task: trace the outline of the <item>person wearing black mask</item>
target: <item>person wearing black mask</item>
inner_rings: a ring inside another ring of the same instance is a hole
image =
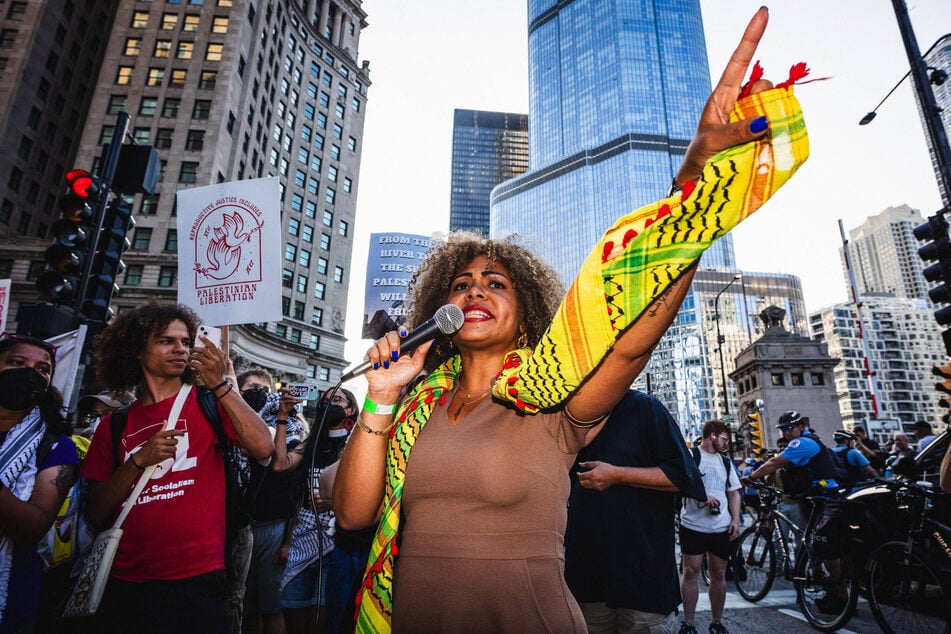
[[[61,397],[51,383],[55,367],[55,347],[39,339],[3,333],[0,337],[0,632],[29,631],[37,615],[42,567],[36,548],[39,540],[50,528],[66,496],[76,479],[78,460],[75,446],[68,437],[69,429],[63,417]]]
[[[277,420],[278,426],[275,438],[276,453],[271,468],[277,472],[294,471],[300,507],[292,533],[282,548],[282,552],[287,552],[287,563],[281,583],[282,603],[288,634],[312,631],[313,624],[317,621],[319,632],[326,618],[326,610],[316,608],[325,604],[327,566],[325,560],[335,547],[329,530],[333,520],[330,498],[322,496],[318,484],[318,478],[324,469],[338,460],[358,414],[356,398],[348,390],[339,389],[327,394],[318,402],[317,413],[307,438],[290,452],[285,450],[286,422],[281,414],[287,411],[283,406]]]

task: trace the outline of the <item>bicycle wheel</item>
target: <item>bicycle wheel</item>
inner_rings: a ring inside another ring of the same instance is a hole
[[[866,566],[869,603],[876,621],[886,634],[899,633],[918,633],[943,632],[951,612],[948,605],[949,598],[947,591],[925,557],[914,551],[907,553],[905,544],[900,542],[889,542],[878,547],[870,556]]]
[[[776,554],[771,532],[758,525],[754,525],[744,531],[739,538],[736,547],[734,573],[734,582],[737,590],[744,599],[751,602],[756,602],[762,599],[770,590],[776,575]]]
[[[834,631],[844,626],[849,620],[854,612],[858,596],[858,580],[856,576],[854,562],[848,557],[843,555],[836,559],[820,559],[803,546],[796,554],[796,570],[794,574],[794,584],[797,594],[797,601],[803,614],[812,627],[821,631]]]

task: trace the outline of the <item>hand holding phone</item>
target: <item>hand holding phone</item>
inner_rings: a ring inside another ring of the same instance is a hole
[[[309,401],[317,398],[319,390],[318,386],[316,385],[301,383],[288,383],[283,388],[283,392],[292,396],[300,400],[305,400]]]
[[[201,338],[204,337],[212,341],[216,347],[221,347],[221,329],[217,327],[202,324],[198,326],[195,347],[204,347],[205,345]]]

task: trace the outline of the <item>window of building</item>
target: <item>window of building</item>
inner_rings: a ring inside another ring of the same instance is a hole
[[[289,316],[290,312],[290,298],[286,296],[282,296],[282,315],[285,317]]]
[[[147,27],[149,15],[148,11],[134,11],[132,17],[130,24],[131,28],[139,29],[143,29]]]
[[[138,227],[134,231],[131,249],[136,250],[148,250],[152,234],[152,228]]]
[[[228,32],[229,19],[226,17],[219,17],[217,16],[213,18],[213,22],[211,30],[212,34],[213,33],[223,34]]]
[[[290,335],[290,341],[294,343],[301,343],[302,331],[296,328],[291,328]]]
[[[311,201],[307,201],[305,205],[305,216],[309,218],[316,218],[316,212],[317,206],[315,202]]]
[[[299,249],[299,255],[298,262],[301,266],[305,267],[309,267],[311,255],[310,251],[303,249]]]
[[[143,196],[142,202],[140,206],[140,215],[151,215],[157,213],[159,198],[159,194],[148,196]]]
[[[818,386],[825,385],[824,375],[821,373],[817,373],[813,372],[811,375],[811,382],[813,386]]]
[[[285,245],[284,259],[291,262],[295,261],[296,257],[297,249],[296,245],[289,243]]]
[[[133,73],[133,67],[129,66],[118,66],[115,82],[118,85],[126,85],[130,84],[132,79]]]
[[[319,274],[326,275],[328,270],[329,263],[327,259],[323,257],[318,257],[317,262],[316,269]]]
[[[187,69],[173,69],[170,79],[169,86],[179,88],[184,87],[187,79]]]
[[[323,225],[329,227],[333,227],[333,213],[328,210],[324,210],[322,218]]]
[[[321,236],[320,245],[321,249],[329,251],[331,242],[330,236],[322,233]]]
[[[173,13],[164,13],[162,17],[161,30],[174,30],[177,26],[178,22],[178,18],[177,14]]]
[[[153,52],[153,57],[158,58],[166,58],[170,57],[170,54],[172,42],[169,40],[163,40],[156,40]]]
[[[348,143],[347,144],[348,150],[352,151],[356,151],[356,147],[357,143],[356,139],[352,136],[351,135],[348,139]]]
[[[357,98],[353,98],[351,105],[352,109],[356,112],[360,112],[361,103]]]
[[[161,86],[164,80],[165,73],[164,69],[160,68],[153,68],[155,67],[149,69],[148,76],[146,84],[149,86]]]
[[[179,180],[180,183],[193,183],[197,182],[198,162],[194,162],[186,161],[187,162],[182,162]]]
[[[208,119],[211,108],[211,100],[196,100],[194,104],[193,113],[192,115],[194,119]]]
[[[345,177],[343,181],[343,188],[345,192],[350,193],[351,193],[352,189],[352,181],[349,177]]]
[[[317,299],[322,300],[325,298],[326,288],[325,283],[318,281],[316,281],[314,287],[314,297]]]
[[[200,16],[196,15],[186,15],[185,18],[182,29],[185,32],[194,32],[198,31],[199,24],[200,20]]]
[[[335,116],[339,119],[343,119],[345,116],[345,108],[343,104],[339,103],[335,107]],[[339,138],[341,137],[336,137]]]
[[[347,221],[341,220],[338,228],[338,232],[340,236],[347,237],[349,230],[349,225]]]
[[[338,283],[342,283],[344,276],[344,271],[343,267],[335,266],[334,273],[334,281]]]
[[[309,225],[304,225],[302,232],[302,240],[308,243],[311,243],[313,238],[313,228]]]
[[[288,234],[292,236],[298,236],[300,228],[300,221],[295,218],[290,218],[288,224]]]
[[[177,267],[171,266],[161,266],[159,275],[158,284],[159,287],[172,287],[176,285],[177,279]]]
[[[318,350],[320,342],[320,336],[316,334],[311,334],[310,339],[309,348],[313,350]]]
[[[209,43],[207,49],[205,59],[209,61],[221,61],[223,54],[224,44],[220,43]]]
[[[325,129],[327,125],[327,115],[321,112],[316,115],[316,123],[320,128]]]
[[[292,288],[293,286],[294,275],[293,271],[285,268],[282,273],[282,286],[286,288]]]
[[[332,165],[328,167],[328,179],[332,182],[337,182],[338,168]]]
[[[167,128],[159,128],[156,132],[155,147],[159,149],[167,149],[172,146],[173,129]]]
[[[308,277],[304,275],[298,274],[297,279],[297,285],[296,289],[298,292],[305,293],[307,292],[308,281]]]
[[[316,173],[319,173],[321,169],[322,163],[320,156],[315,152],[312,157],[310,166],[312,171]]]
[[[331,188],[327,188],[325,192],[325,201],[329,204],[334,204],[335,198],[335,190]]]
[[[794,372],[790,374],[791,384],[794,386],[803,386],[804,384],[803,378],[804,378],[802,373]]]
[[[185,149],[190,150],[199,151],[203,149],[203,142],[205,134],[205,130],[189,130],[187,135]]]
[[[198,87],[201,89],[213,89],[216,84],[218,74],[218,70],[202,70],[200,76]]]
[[[140,144],[145,145],[149,144],[150,134],[150,129],[145,127],[135,127],[132,134],[136,144]]]
[[[143,97],[140,103],[139,115],[144,116],[151,116],[156,113],[158,106],[158,99],[155,97]],[[120,110],[125,106],[125,100],[123,97],[123,102],[119,109]],[[110,109],[114,106],[110,101]],[[113,113],[111,109],[109,113]]]
[[[340,147],[334,143],[331,147],[330,155],[333,160],[339,160],[340,156]]]
[[[304,105],[304,117],[309,120],[314,120],[315,109],[312,104],[308,103]]]
[[[164,251],[173,252],[177,252],[178,248],[177,237],[177,229],[168,229],[166,234],[166,238],[164,247]]]
[[[315,306],[312,310],[311,320],[311,324],[319,326],[321,325],[322,319],[323,309]]]
[[[181,103],[181,99],[176,97],[170,97],[165,99],[163,104],[162,115],[163,117],[174,118],[178,116]]]
[[[774,386],[782,386],[785,384],[784,377],[783,373],[771,373],[771,384]]]
[[[306,307],[304,302],[299,301],[295,301],[294,303],[293,318],[297,319],[302,320],[304,319],[305,309]]]
[[[194,51],[194,42],[182,41],[178,43],[176,54],[176,58],[181,59],[191,59],[193,55]]]
[[[127,56],[138,56],[141,51],[141,45],[142,41],[141,38],[127,38],[125,44],[124,52],[123,54]]]
[[[330,95],[325,92],[321,92],[319,99],[319,105],[324,108],[329,108],[330,99]]]
[[[315,178],[310,178],[308,181],[307,192],[312,195],[316,195],[318,191],[319,182]]]
[[[110,114],[118,114],[125,109],[126,95],[109,95],[109,104],[106,108],[106,112]],[[139,108],[139,114],[143,114],[142,108]],[[36,129],[36,125],[30,125],[31,128]],[[143,98],[141,103],[145,103],[145,99]],[[39,114],[39,109],[35,111]]]
[[[286,338],[287,332],[287,327],[282,324],[277,324],[275,327],[275,335],[281,338]]]

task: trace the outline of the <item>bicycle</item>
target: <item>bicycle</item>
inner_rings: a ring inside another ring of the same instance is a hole
[[[886,634],[904,632],[951,632],[951,609],[948,604],[951,594],[951,527],[937,520],[933,511],[935,493],[931,489],[931,482],[879,481],[895,492],[899,512],[909,520],[910,529],[906,540],[885,542],[872,552],[866,565],[866,584],[870,607],[877,622]]]
[[[795,554],[805,532],[789,517],[778,509],[783,491],[777,488],[764,484],[753,482],[749,485],[757,490],[760,500],[760,508],[756,519],[752,525],[743,531],[737,541],[736,550],[737,569],[734,575],[734,582],[738,592],[747,601],[758,602],[768,594],[777,576],[777,544],[783,560],[783,577],[792,582],[795,563]],[[788,525],[788,532],[784,528],[783,524]]]
[[[795,586],[799,608],[812,627],[822,631],[833,631],[844,626],[853,615],[858,598],[859,586],[854,562],[843,549],[822,541],[828,536],[817,533],[821,519],[831,521],[845,511],[852,502],[824,496],[811,496],[804,499],[812,506],[805,529],[800,529],[791,519],[776,508],[782,492],[774,487],[752,481],[749,485],[761,491],[761,511],[756,523],[742,534],[737,545],[739,566],[743,572],[735,580],[736,587],[742,596],[752,601],[762,599],[768,592],[777,575],[775,545],[772,535],[777,531],[777,542],[784,555],[783,574]],[[786,536],[780,528],[779,519],[787,522],[798,538],[796,548],[791,550]],[[822,552],[822,545],[828,550]]]

